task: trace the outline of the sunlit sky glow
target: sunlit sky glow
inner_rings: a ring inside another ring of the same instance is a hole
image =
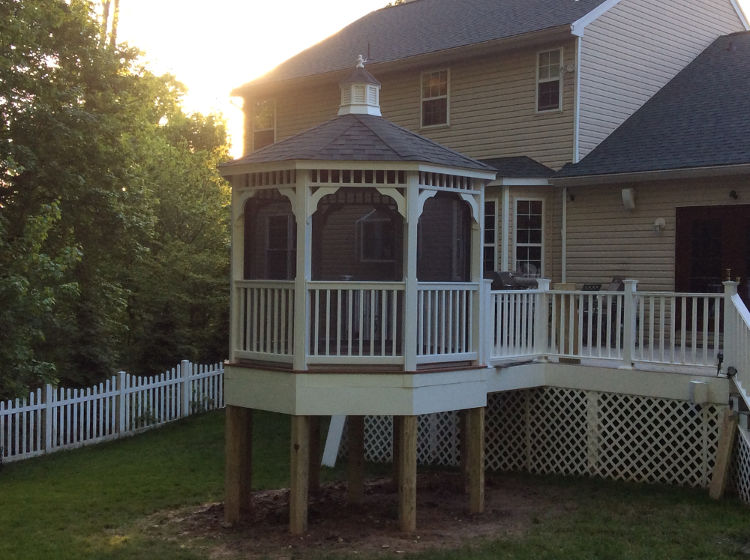
[[[168,72],[174,75],[189,88],[183,105],[189,111],[222,113],[228,122],[233,156],[238,157],[242,149],[242,114],[239,99],[229,98],[232,89],[265,73],[291,56],[329,36],[342,27],[375,9],[384,7],[390,0],[181,0],[120,0],[120,17],[118,38],[144,51],[150,70],[159,74]],[[746,14],[750,14],[750,0],[738,0]]]
[[[188,111],[219,112],[227,118],[232,144],[232,155],[238,158],[242,149],[242,125],[241,100],[229,98],[232,89],[265,73],[296,53],[318,42],[371,11],[385,6],[389,0],[315,0],[311,1],[249,0],[120,0],[120,18],[117,38],[143,50],[149,67],[155,73],[172,73],[189,88],[183,104]]]

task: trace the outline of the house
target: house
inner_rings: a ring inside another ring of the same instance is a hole
[[[567,249],[560,234],[566,211],[561,189],[550,188],[549,175],[571,161],[576,164],[719,36],[749,28],[747,19],[733,0],[654,1],[650,0],[568,0],[553,3],[536,0],[420,0],[372,12],[327,39],[289,59],[264,76],[236,89],[232,94],[243,97],[246,114],[245,148],[248,153],[325,121],[337,110],[338,82],[350,72],[352,53],[367,55],[367,69],[383,83],[382,112],[388,120],[471,157],[494,162],[499,176],[487,190],[485,203],[487,215],[485,237],[486,269],[518,271],[567,283],[568,279]]]
[[[567,188],[567,246],[568,280],[574,282],[605,281],[613,276],[644,279],[647,289],[705,293],[721,291],[721,280],[739,278],[741,295],[747,304],[750,264],[750,97],[746,93],[750,87],[750,32],[741,32],[720,37],[580,162],[566,167],[555,175],[554,184]],[[623,192],[632,197],[632,208],[627,209],[622,201]]]
[[[669,209],[679,218],[696,255],[707,252],[699,237],[710,227],[666,199],[690,191],[699,199],[707,181],[722,181],[724,196],[742,198],[746,160],[712,140],[712,162],[656,141],[640,145],[638,137],[649,129],[679,132],[680,120],[667,119],[676,99],[702,123],[714,113],[704,97],[685,93],[712,67],[719,73],[744,53],[747,19],[732,1],[658,2],[645,1],[420,0],[374,12],[237,91],[247,108],[246,156],[222,167],[233,189],[231,357],[226,367],[227,437],[227,520],[236,521],[249,504],[251,409],[281,411],[292,416],[290,527],[295,534],[306,530],[307,492],[313,481],[315,426],[320,415],[348,415],[350,462],[362,466],[365,416],[389,419],[380,430],[393,436],[383,446],[398,462],[400,527],[414,531],[417,416],[460,414],[472,512],[482,511],[483,464],[545,472],[565,472],[705,486],[722,478],[716,451],[735,429],[719,427],[734,389],[750,403],[750,315],[738,295],[736,281],[719,282],[721,293],[705,293],[709,276],[691,268],[688,277],[702,279],[687,293],[675,293],[665,267],[649,263],[651,247],[679,229]],[[538,289],[494,292],[482,275],[499,268],[538,278]],[[578,291],[567,285],[551,291],[549,281],[586,283],[639,274],[620,290]],[[349,480],[351,502],[361,491],[361,470],[352,470]],[[456,450],[457,420],[448,420],[447,438]],[[632,167],[631,149],[652,167]],[[670,169],[653,166],[674,153]],[[634,230],[631,245],[616,234]],[[696,125],[691,135],[711,134]],[[597,222],[592,211],[611,214]]]

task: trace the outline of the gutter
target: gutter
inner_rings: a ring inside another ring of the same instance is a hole
[[[558,177],[554,176],[550,178],[550,183],[556,186],[570,186],[632,182],[655,181],[674,179],[743,175],[750,174],[750,163],[710,166],[674,169],[655,170],[636,172],[573,176],[567,177]]]

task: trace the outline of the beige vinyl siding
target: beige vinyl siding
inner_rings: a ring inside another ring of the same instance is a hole
[[[579,157],[583,157],[613,131],[720,35],[742,30],[742,23],[729,0],[624,0],[587,26],[582,38],[580,71],[581,75]]]
[[[532,49],[490,56],[445,66],[450,70],[449,126],[420,127],[419,71],[380,76],[382,82],[381,103],[384,117],[448,147],[475,158],[505,157],[526,155],[556,169],[571,160],[573,141],[573,98],[574,74],[565,72],[563,79],[563,110],[544,113],[536,113],[536,57],[538,51],[563,47],[566,65],[574,62],[574,41],[563,45],[554,44]],[[424,70],[442,68],[435,66]]]
[[[563,107],[561,111],[536,113],[536,52],[563,47],[565,65],[575,63],[575,41],[555,44],[452,63],[375,76],[382,83],[381,106],[383,116],[395,123],[474,158],[529,156],[552,168],[558,168],[571,160],[573,151],[574,93],[574,72],[563,72]],[[338,85],[330,83],[276,94],[276,137],[278,141],[334,118],[338,111],[340,96]],[[449,113],[450,125],[420,128],[420,76],[422,71],[448,69],[450,76]]]
[[[580,285],[584,283],[607,283],[615,276],[639,280],[639,288],[646,290],[674,290],[675,258],[676,208],[688,206],[747,204],[750,199],[750,183],[749,179],[725,178],[598,186],[570,187],[568,192],[576,198],[567,207],[567,279]],[[621,189],[632,186],[636,192],[635,200],[636,208],[632,211],[625,210],[622,203]],[[665,218],[666,226],[663,232],[657,233],[652,225],[658,217]],[[735,190],[739,196],[736,201],[729,197],[730,190]]]

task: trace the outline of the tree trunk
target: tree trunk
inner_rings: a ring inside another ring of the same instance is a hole
[[[112,25],[110,35],[110,47],[113,48],[116,46],[117,35],[119,19],[119,10],[120,0],[114,0],[114,8],[112,18]]]

